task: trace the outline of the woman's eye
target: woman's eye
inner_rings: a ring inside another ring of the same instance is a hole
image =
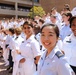
[[[41,34],[41,36],[44,36],[44,34]]]
[[[24,27],[24,29],[30,29],[30,27]]]
[[[76,25],[73,24],[72,26],[75,27]]]
[[[30,29],[30,27],[29,27],[26,29]]]
[[[53,36],[51,33],[49,36]]]

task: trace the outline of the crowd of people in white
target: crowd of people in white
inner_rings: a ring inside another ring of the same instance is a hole
[[[51,59],[51,56],[47,58],[45,58],[45,61],[40,61],[40,59],[43,60],[42,56],[45,52],[47,48],[47,47],[44,46],[49,44],[46,41],[45,45],[41,43],[41,38],[43,38],[44,37],[46,33],[49,29],[47,31],[45,28],[47,27],[41,28],[44,26],[50,24],[50,25],[52,24],[56,25],[59,29],[60,34],[59,35],[58,40],[56,45],[58,46],[60,52],[62,52],[66,57],[66,59],[68,63],[75,73],[76,75],[76,56],[75,52],[76,48],[76,15],[76,7],[72,10],[70,10],[69,6],[66,4],[61,12],[62,13],[57,12],[57,8],[55,8],[55,7],[51,9],[50,13],[48,13],[44,15],[41,17],[38,15],[34,17],[34,19],[29,18],[25,18],[13,19],[15,18],[10,19],[6,19],[0,20],[0,45],[3,50],[3,55],[5,66],[9,66],[8,67],[7,69],[9,73],[12,73],[12,75],[34,75],[38,73],[38,75],[73,75],[73,72],[68,72],[69,69],[67,71],[64,66],[61,68],[60,73],[56,70],[56,72],[53,71],[53,69],[51,70],[47,68],[46,70],[45,67],[49,67],[52,68],[54,67],[48,66],[49,64],[48,62],[46,66],[46,64],[45,62],[47,61],[46,59]],[[40,69],[37,65],[41,63],[42,63],[42,67]],[[52,32],[50,32],[49,36],[53,36]],[[52,63],[48,60],[51,64],[55,62],[54,60]],[[48,41],[49,40],[50,42],[50,39],[46,40]],[[53,39],[52,39],[53,41],[55,40]],[[61,58],[60,56],[59,60]],[[57,64],[57,63],[58,62],[54,63]],[[44,29],[46,30],[45,32]],[[48,55],[45,56],[47,57]],[[67,67],[69,68],[69,66]],[[43,39],[42,40],[43,42]]]

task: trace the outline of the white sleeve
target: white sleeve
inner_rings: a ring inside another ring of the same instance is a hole
[[[63,59],[59,59],[58,68],[58,72],[57,70],[58,74],[59,75],[73,75],[74,72],[73,71],[70,66],[67,62],[67,61]]]
[[[41,55],[40,48],[40,46],[38,42],[36,41],[35,41],[31,44],[32,48],[31,48],[33,51],[34,57]]]

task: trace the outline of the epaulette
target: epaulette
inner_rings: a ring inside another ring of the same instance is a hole
[[[71,40],[67,41],[65,42],[71,43]]]
[[[36,37],[37,36],[33,37],[36,38],[34,39],[38,41]]]
[[[24,43],[24,41],[21,42]]]
[[[71,43],[71,39],[69,39],[65,42]]]
[[[19,38],[17,37],[14,39],[17,40]]]
[[[69,36],[72,34],[68,35]]]
[[[6,44],[5,47],[6,48],[10,45],[8,44]]]
[[[59,58],[63,57],[64,55],[62,52],[58,51],[57,51],[55,55]]]

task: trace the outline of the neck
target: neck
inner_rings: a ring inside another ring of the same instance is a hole
[[[26,34],[26,41],[29,37],[30,39],[30,36],[33,34],[27,36]]]
[[[52,23],[56,23],[56,20],[53,20]]]
[[[68,21],[64,23],[67,25],[69,25],[69,21]]]
[[[54,47],[52,48],[47,50],[46,56],[48,56],[50,54]]]

